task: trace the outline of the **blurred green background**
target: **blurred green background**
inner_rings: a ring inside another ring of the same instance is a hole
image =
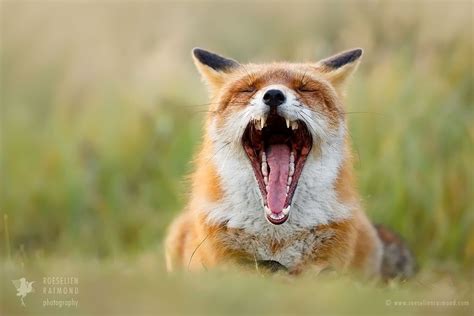
[[[200,141],[207,100],[206,91],[192,62],[190,51],[194,46],[200,46],[244,62],[261,62],[277,60],[316,61],[344,49],[362,47],[365,51],[362,63],[348,88],[347,104],[360,190],[368,213],[374,221],[388,225],[405,237],[424,267],[448,269],[462,275],[472,268],[474,253],[474,181],[472,164],[474,160],[473,63],[473,5],[471,1],[263,2],[173,2],[1,1],[1,194],[0,257],[24,262],[29,259],[68,256],[116,260],[149,252],[159,253],[167,225],[185,203],[188,189],[185,177],[192,169],[191,158]]]

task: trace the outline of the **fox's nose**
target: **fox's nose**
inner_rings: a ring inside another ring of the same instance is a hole
[[[276,107],[284,103],[286,99],[285,95],[284,94],[281,90],[275,89],[271,89],[267,91],[266,92],[263,97],[263,102],[267,105],[271,107]]]

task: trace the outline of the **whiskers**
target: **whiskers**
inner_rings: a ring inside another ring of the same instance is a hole
[[[321,125],[322,118],[318,115],[315,114],[311,115],[309,113],[305,112],[306,108],[301,107],[300,109],[296,111],[296,116],[302,121],[303,121],[312,134],[313,138],[318,138],[324,141],[328,138],[328,136],[326,132],[322,126]]]
[[[195,254],[197,251],[210,236],[211,234],[211,232],[205,236],[205,237],[196,247],[193,251],[189,259],[187,267],[188,271],[190,270],[190,266],[193,258]]]
[[[225,222],[224,224],[219,226],[217,229],[213,230],[212,230],[200,241],[191,254],[190,258],[189,258],[187,266],[187,270],[190,271],[191,264],[193,259],[195,255],[199,249],[209,238],[210,237],[214,235],[212,234],[216,234],[220,232],[227,227]],[[201,263],[206,270],[207,270],[206,266],[202,263]]]
[[[189,104],[177,106],[180,108],[184,110],[185,111],[190,112],[194,114],[206,113],[211,115],[215,115],[221,113],[222,113],[222,109],[226,106],[221,102],[209,102],[211,103],[193,104]],[[250,104],[247,102],[232,102],[231,105],[240,106],[244,106]]]
[[[306,124],[313,135],[314,135],[322,141],[328,146],[334,150],[344,150],[336,148],[329,142],[327,132],[326,134],[323,128],[317,130],[313,125],[318,126],[318,123],[314,121],[313,116],[314,115],[319,118],[325,116],[327,117],[324,113],[318,110],[309,108],[304,106],[300,104],[293,104],[300,109],[296,113],[298,117]],[[344,134],[349,136],[356,152],[358,164],[362,164],[360,153],[357,143],[353,137],[352,134],[346,125],[343,123],[338,126],[344,129]],[[363,111],[359,112],[340,112],[344,115],[349,114],[371,114],[383,116],[381,115],[383,114],[375,112],[366,112]],[[311,115],[304,111],[310,111]],[[328,117],[329,120],[334,120]]]

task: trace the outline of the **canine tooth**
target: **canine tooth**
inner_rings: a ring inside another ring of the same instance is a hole
[[[288,185],[290,185],[292,181],[292,176],[289,176],[288,178],[288,182],[287,180]]]
[[[294,162],[290,162],[289,167],[289,175],[291,178],[294,174],[295,165]]]
[[[266,162],[267,161],[265,152],[262,152],[262,162],[265,161]]]
[[[291,124],[291,126],[292,130],[296,130],[298,127],[298,123],[296,121],[292,121]]]
[[[264,176],[264,182],[268,187],[268,176]],[[268,189],[267,190],[268,192]]]
[[[290,126],[290,120],[288,119],[286,119],[286,125],[288,129]]]
[[[260,120],[255,120],[255,127],[257,130],[261,130],[262,128],[260,124]]]
[[[262,130],[263,128],[266,124],[266,118],[265,117],[261,117],[260,121],[261,127]]]
[[[295,159],[295,155],[293,151],[290,153],[290,163],[294,163]]]
[[[287,206],[287,207],[282,210],[282,211],[284,215],[288,215],[290,210],[290,205]]]
[[[289,190],[289,185],[287,185],[286,187],[286,191],[288,194]]]

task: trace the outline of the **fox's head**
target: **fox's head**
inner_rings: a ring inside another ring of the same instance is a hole
[[[209,88],[211,101],[207,121],[206,137],[211,146],[210,158],[215,165],[224,196],[215,206],[210,215],[213,219],[227,222],[231,227],[261,227],[263,217],[272,225],[280,225],[286,222],[301,227],[327,223],[336,218],[342,218],[348,215],[348,206],[341,202],[335,187],[340,175],[341,168],[347,155],[345,143],[346,133],[345,113],[342,101],[342,93],[345,81],[357,67],[362,53],[362,49],[354,49],[314,63],[242,64],[238,62],[195,47],[193,54],[196,65]]]

